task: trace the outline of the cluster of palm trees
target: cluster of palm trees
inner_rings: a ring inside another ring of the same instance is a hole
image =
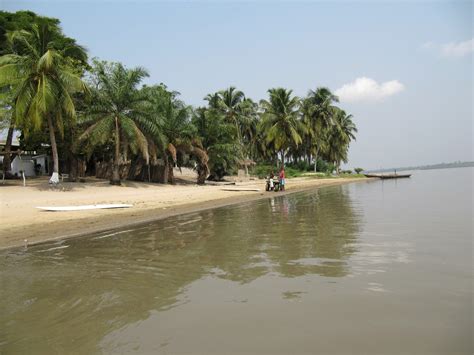
[[[179,93],[170,90],[164,85],[145,86],[142,82],[149,75],[144,68],[126,68],[122,64],[95,60],[88,64],[86,51],[72,39],[65,36],[60,29],[57,20],[35,17],[29,27],[8,32],[0,47],[3,51],[0,61],[0,98],[4,124],[9,127],[9,134],[15,129],[22,131],[24,139],[39,134],[49,143],[53,160],[52,182],[57,182],[61,158],[70,157],[84,161],[100,161],[110,168],[107,172],[112,184],[120,184],[121,179],[128,178],[166,182],[174,182],[173,166],[191,166],[196,169],[199,183],[203,183],[209,177],[218,179],[242,165],[247,169],[249,161],[279,163],[304,161],[309,165],[321,158],[337,166],[346,161],[349,144],[355,137],[356,128],[349,115],[336,106],[337,98],[327,88],[317,88],[302,99],[293,95],[291,90],[277,88],[268,90],[269,98],[256,103],[234,87],[206,96],[207,106],[194,108],[179,100]],[[4,169],[8,171],[10,140],[5,149]]]
[[[291,90],[280,88],[273,88],[268,90],[269,100],[261,100],[258,105],[233,86],[225,90],[207,96],[208,106],[207,110],[216,111],[222,115],[224,122],[235,126],[237,144],[240,148],[239,156],[245,160],[249,158],[259,162],[270,162],[274,164],[292,162],[290,163],[306,162],[306,166],[313,165],[316,172],[318,159],[324,159],[338,169],[342,162],[347,162],[349,145],[355,139],[356,127],[352,120],[352,116],[335,105],[339,100],[329,89],[322,87],[318,88],[314,91],[310,90],[307,96],[302,98],[293,95]]]
[[[148,74],[144,68],[127,69],[121,64],[94,60],[88,80],[89,96],[86,100],[84,111],[80,113],[79,125],[85,129],[78,137],[76,151],[86,153],[89,157],[96,151],[111,151],[109,157],[112,162],[111,184],[119,184],[122,177],[119,167],[133,160],[137,164],[137,159],[148,169],[145,178],[151,181],[151,175],[155,175],[152,168],[161,165],[164,169],[161,180],[173,182],[173,166],[180,163],[178,157],[182,158],[182,154],[187,154],[195,159],[201,183],[207,175],[207,156],[197,140],[191,122],[191,108],[177,98],[178,93],[168,91],[164,85],[139,88],[140,83]]]

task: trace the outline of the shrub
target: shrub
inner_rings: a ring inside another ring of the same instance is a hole
[[[273,170],[275,176],[278,171],[277,168],[267,164],[259,164],[257,165],[251,169],[251,173],[259,178],[265,178],[269,173],[269,172]]]

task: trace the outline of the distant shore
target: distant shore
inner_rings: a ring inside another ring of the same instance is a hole
[[[239,187],[257,187],[261,191],[222,191],[223,186],[208,185],[200,186],[192,184],[166,185],[126,181],[120,186],[111,186],[107,181],[101,180],[85,183],[65,183],[57,190],[50,189],[46,179],[30,180],[25,188],[19,181],[7,181],[0,188],[1,199],[0,204],[0,212],[2,219],[0,226],[0,249],[35,244],[47,241],[69,238],[120,228],[127,228],[167,217],[249,201],[279,196],[319,187],[366,181],[370,180],[363,178],[330,178],[326,179],[304,178],[287,179],[287,192],[265,192],[265,183],[262,179],[238,184]],[[66,206],[121,203],[132,204],[133,208],[106,210],[97,210],[66,212],[49,212],[37,210],[36,206]]]

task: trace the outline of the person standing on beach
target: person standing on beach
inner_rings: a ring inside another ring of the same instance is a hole
[[[283,164],[282,166],[279,174],[280,190],[281,191],[285,191],[285,172]]]

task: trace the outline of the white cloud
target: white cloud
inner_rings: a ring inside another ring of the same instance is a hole
[[[335,94],[344,102],[370,102],[379,101],[396,94],[404,90],[404,85],[397,80],[388,81],[380,84],[371,78],[361,77],[350,83],[344,85],[335,91]]]
[[[452,42],[444,44],[438,44],[434,42],[430,41],[426,42],[419,47],[424,50],[433,50],[438,52],[447,57],[461,57],[469,54],[474,51],[474,39],[458,42]]]
[[[466,41],[460,42],[453,42],[443,45],[441,49],[443,54],[446,56],[458,57],[466,55],[474,51],[474,39],[471,39]]]

